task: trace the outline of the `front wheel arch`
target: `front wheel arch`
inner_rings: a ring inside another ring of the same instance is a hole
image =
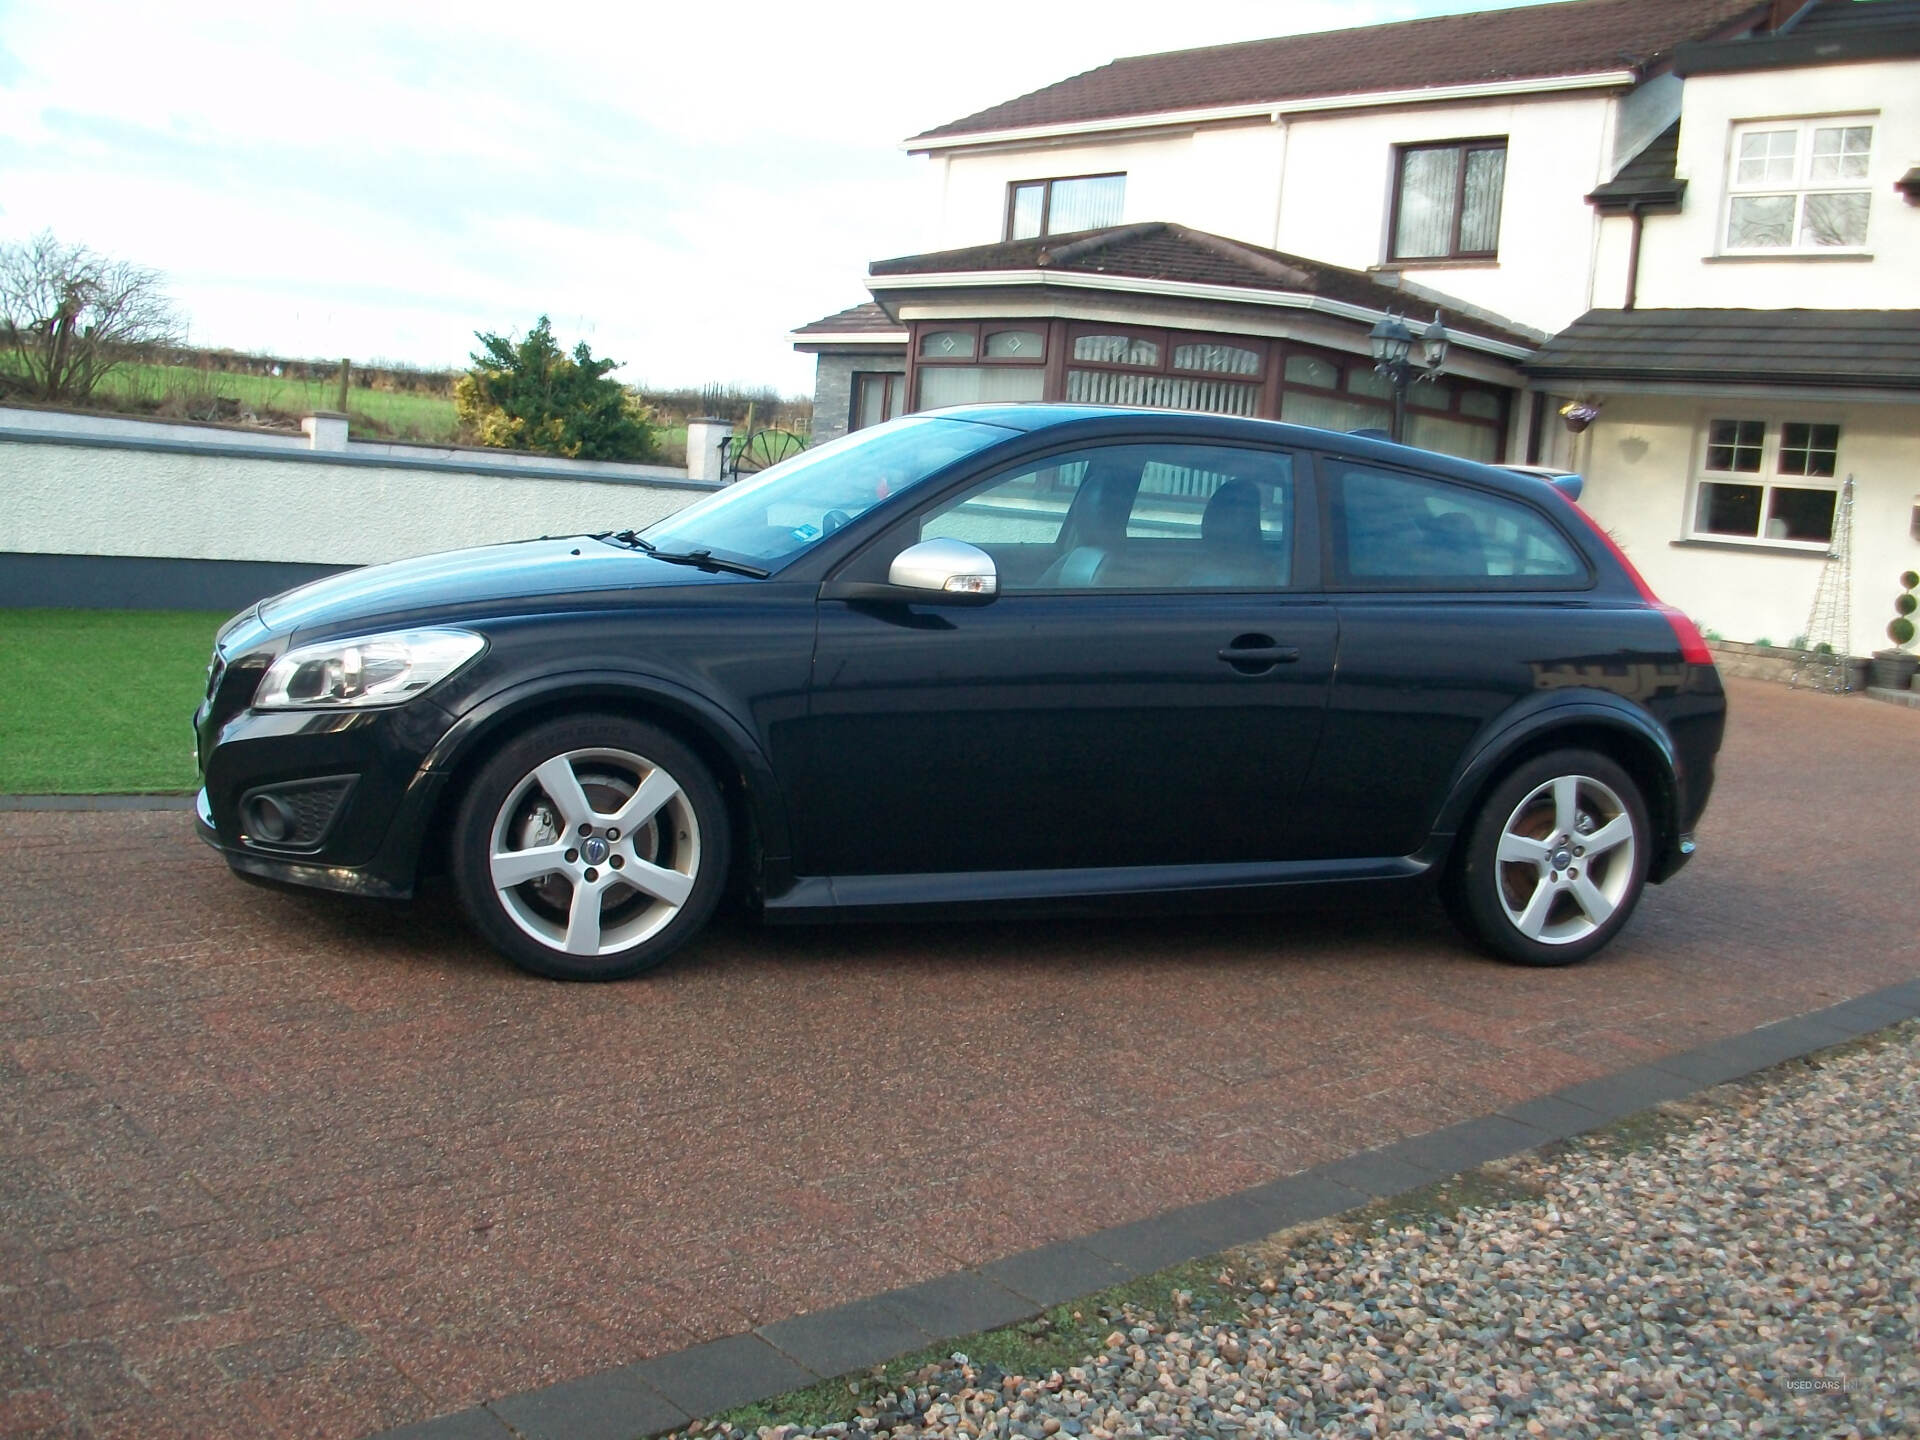
[[[453,748],[428,763],[446,775],[426,826],[418,868],[420,874],[446,873],[450,827],[463,795],[490,759],[528,729],[583,711],[615,715],[659,727],[692,750],[719,784],[734,839],[729,856],[728,901],[737,904],[755,903],[767,884],[763,863],[770,837],[779,843],[772,853],[784,854],[785,812],[763,758],[742,756],[743,740],[723,735],[713,720],[659,692],[628,684],[599,683],[538,689],[490,706],[465,735],[456,734]]]

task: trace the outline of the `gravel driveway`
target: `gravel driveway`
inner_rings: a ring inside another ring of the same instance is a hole
[[[960,1363],[917,1375],[918,1386],[883,1392],[851,1426],[758,1428],[762,1436],[1014,1437],[1490,1435],[1909,1436],[1920,1432],[1920,1154],[1920,1026],[1911,1023],[1848,1052],[1796,1063],[1543,1156],[1522,1157],[1476,1178],[1507,1198],[1446,1213],[1349,1219],[1292,1233],[1227,1258],[1235,1291],[1215,1315],[1179,1306],[1170,1314],[1118,1312],[1104,1352],[1048,1376],[1012,1376]]]

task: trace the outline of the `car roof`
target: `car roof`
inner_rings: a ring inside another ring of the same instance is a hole
[[[1057,433],[1060,440],[1134,433],[1164,437],[1170,435],[1307,448],[1352,459],[1404,467],[1533,498],[1554,488],[1544,477],[1508,466],[1474,461],[1362,435],[1272,421],[1199,412],[1041,402],[957,406],[923,412],[919,415],[989,424],[1035,437]]]

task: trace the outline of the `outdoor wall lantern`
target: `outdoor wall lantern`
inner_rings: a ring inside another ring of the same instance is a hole
[[[1412,358],[1416,337],[1401,317],[1387,312],[1370,332],[1370,346],[1376,361],[1375,370],[1389,381],[1393,389],[1394,404],[1391,435],[1396,442],[1404,442],[1406,398],[1411,385],[1419,380],[1430,380],[1436,377],[1444,363],[1448,347],[1448,336],[1440,314],[1437,310],[1434,319],[1418,337],[1420,352],[1417,362]]]

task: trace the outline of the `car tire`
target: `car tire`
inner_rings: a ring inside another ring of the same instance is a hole
[[[729,867],[728,821],[720,789],[701,760],[677,738],[650,724],[609,713],[547,721],[512,739],[480,768],[458,803],[450,849],[452,875],[466,915],[478,933],[517,966],[537,975],[564,980],[605,981],[629,978],[655,967],[701,931],[723,892]]]
[[[1461,860],[1447,880],[1446,908],[1469,936],[1502,959],[1529,966],[1563,966],[1585,960],[1608,944],[1628,920],[1643,891],[1653,837],[1645,801],[1634,778],[1614,760],[1591,750],[1565,749],[1536,756],[1519,764],[1492,789],[1470,826]]]

